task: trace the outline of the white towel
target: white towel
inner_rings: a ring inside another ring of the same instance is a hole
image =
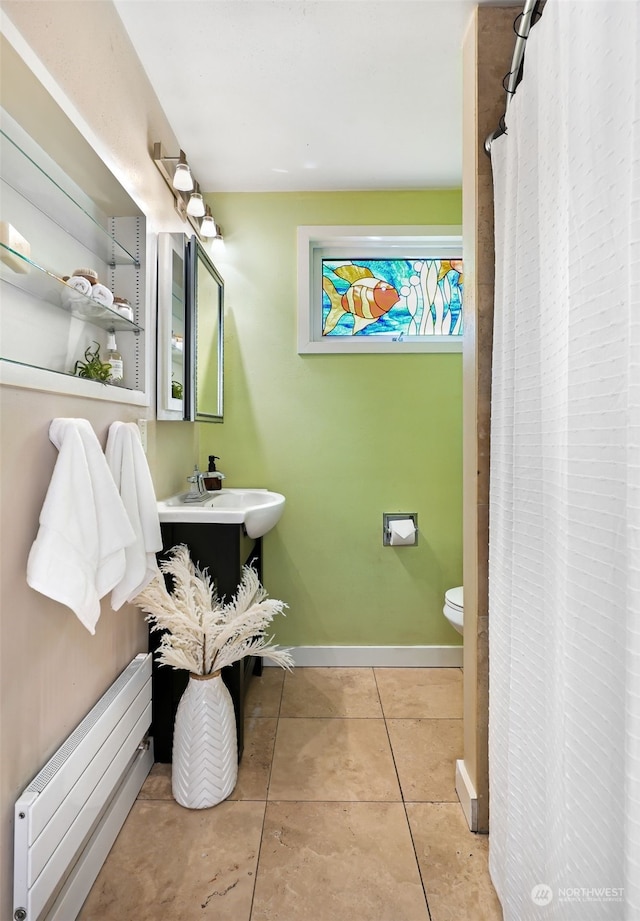
[[[136,539],[98,440],[87,419],[58,419],[51,421],[49,436],[59,453],[40,516],[40,528],[29,555],[27,566],[27,582],[34,589],[71,608],[92,635],[100,614],[100,599],[119,583],[125,572],[125,548]]]
[[[81,276],[72,276],[65,281],[66,288],[62,288],[61,295],[63,306],[69,308],[74,305],[79,304],[86,303],[86,298],[90,297],[92,288],[91,283],[85,278]]]
[[[155,553],[163,548],[155,493],[146,457],[143,450],[138,426],[134,423],[114,422],[110,427],[105,454],[107,462],[136,536],[135,542],[126,548],[126,570],[121,580],[113,589],[111,603],[113,609],[118,610],[126,601],[133,601],[159,571]]]
[[[102,305],[111,308],[114,301],[114,295],[107,287],[101,284],[96,284],[91,287],[90,297]]]

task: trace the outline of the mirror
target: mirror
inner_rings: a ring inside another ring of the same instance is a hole
[[[157,341],[157,419],[181,421],[186,418],[184,395],[185,388],[186,294],[185,238],[183,234],[160,233],[158,237],[158,308]]]
[[[188,372],[185,376],[185,418],[192,421],[222,422],[223,416],[223,312],[224,282],[199,241],[193,235],[187,246],[187,307],[186,316],[185,359]]]

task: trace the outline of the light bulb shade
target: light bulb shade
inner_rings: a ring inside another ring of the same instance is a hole
[[[217,228],[214,220],[211,214],[207,212],[201,223],[200,232],[203,237],[213,237],[217,236]]]
[[[188,214],[195,217],[201,217],[205,215],[205,204],[202,195],[198,192],[192,192],[186,209]]]
[[[180,191],[191,191],[194,187],[193,180],[190,169],[186,161],[186,156],[181,149],[178,163],[175,169],[173,180],[173,187]]]

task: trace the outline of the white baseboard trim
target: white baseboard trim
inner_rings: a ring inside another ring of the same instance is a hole
[[[468,774],[465,764],[463,760],[456,760],[455,785],[456,791],[469,827],[472,832],[477,832],[478,828],[478,818],[477,814],[478,808],[477,794]]]
[[[290,648],[296,666],[320,667],[327,666],[352,667],[462,667],[463,646],[300,646]],[[271,663],[265,659],[264,665],[268,667]]]

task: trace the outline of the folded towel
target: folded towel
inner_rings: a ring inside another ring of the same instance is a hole
[[[90,296],[91,292],[92,286],[87,278],[80,276],[71,276],[65,282],[67,286],[86,296]]]
[[[163,548],[155,493],[146,457],[143,450],[138,426],[134,423],[127,423],[116,421],[110,427],[105,454],[107,462],[136,536],[135,542],[126,548],[126,570],[120,582],[114,587],[111,600],[112,608],[117,611],[126,601],[133,601],[159,571],[155,554]]]
[[[79,276],[71,276],[66,282],[61,294],[63,306],[68,307],[72,304],[85,301],[85,297],[90,297],[92,288],[91,284],[86,278]]]
[[[96,284],[91,287],[91,298],[106,307],[112,307],[114,299],[113,293],[105,286],[101,284]]]
[[[125,548],[136,539],[97,437],[86,419],[59,419],[52,420],[48,436],[59,452],[40,516],[40,528],[29,555],[27,566],[27,582],[34,589],[71,608],[92,635],[100,614],[100,599],[119,583],[126,570]]]

